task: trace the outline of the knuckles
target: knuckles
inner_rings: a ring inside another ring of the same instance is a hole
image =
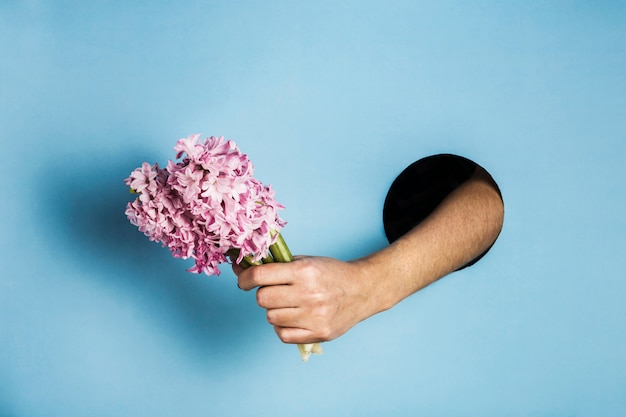
[[[307,282],[316,281],[318,280],[322,273],[320,269],[316,264],[309,259],[305,258],[292,265],[297,266],[295,272],[298,278]]]

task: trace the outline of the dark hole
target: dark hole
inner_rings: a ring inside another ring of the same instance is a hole
[[[389,242],[392,243],[416,226],[429,216],[445,198],[474,174],[480,165],[466,158],[449,154],[439,154],[420,159],[409,166],[395,179],[390,188],[386,197],[383,210],[383,221],[385,233]],[[466,264],[463,268],[471,265],[478,261],[488,250]],[[497,190],[497,185],[493,182],[494,186]]]

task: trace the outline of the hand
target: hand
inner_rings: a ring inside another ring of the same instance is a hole
[[[359,322],[372,315],[372,298],[364,291],[367,280],[362,280],[363,269],[355,262],[345,262],[330,258],[320,257],[297,257],[292,263],[273,263],[245,269],[237,265],[233,265],[233,269],[238,278],[238,286],[246,291],[259,287],[256,294],[258,306],[267,309],[267,320],[273,326],[279,338],[285,343],[312,343],[332,340],[342,335]]]

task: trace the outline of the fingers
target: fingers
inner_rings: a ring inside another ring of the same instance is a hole
[[[237,265],[233,265],[233,270],[238,278],[238,286],[243,290],[248,291],[257,287],[281,285],[287,285],[292,283],[294,274],[292,271],[293,268],[292,263],[272,263],[264,265],[255,266],[245,269]]]
[[[314,318],[308,310],[297,307],[295,308],[280,308],[267,310],[266,314],[268,322],[273,326],[275,331],[283,343],[314,343],[332,340],[336,335],[330,325],[325,325]]]
[[[311,331],[306,329],[298,328],[286,328],[278,326],[274,326],[274,330],[277,335],[282,342],[291,344],[304,343],[311,343],[318,342],[313,340],[313,336]]]
[[[276,327],[289,328],[307,328],[304,317],[301,317],[301,313],[300,309],[296,308],[280,308],[278,309],[268,309],[266,313],[267,321],[272,325]]]
[[[290,285],[275,285],[273,286],[264,286],[259,288],[256,293],[257,304],[261,307],[267,309],[298,307],[302,301],[301,295]]]
[[[279,338],[283,343],[294,344],[305,344],[312,343],[325,342],[330,340],[330,338],[320,337],[310,330],[302,328],[284,327],[274,326],[274,330]]]
[[[346,266],[338,261],[323,258],[307,257],[299,257],[289,263],[272,263],[246,268],[236,265],[232,267],[238,279],[238,285],[242,290],[249,291],[257,287],[256,296],[257,304],[266,310],[267,320],[273,327],[279,338],[285,343],[312,343],[331,340],[339,336],[353,325],[352,320],[344,318],[346,309],[341,307],[345,304],[346,290],[340,286],[341,278],[346,276]]]

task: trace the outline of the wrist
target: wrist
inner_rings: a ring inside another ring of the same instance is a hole
[[[405,297],[398,296],[398,291],[394,284],[394,278],[389,264],[390,258],[383,256],[378,256],[378,254],[373,254],[366,257],[357,259],[349,262],[354,267],[355,273],[354,283],[356,287],[355,291],[362,300],[362,321],[374,315],[392,308]]]

